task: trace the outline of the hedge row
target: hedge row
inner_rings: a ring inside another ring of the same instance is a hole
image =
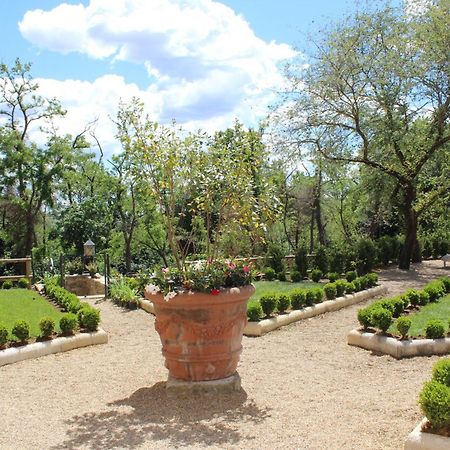
[[[410,306],[417,307],[425,305],[430,302],[435,302],[450,292],[450,277],[444,277],[427,284],[423,290],[416,290],[412,289],[401,295],[392,298],[382,299],[358,311],[358,320],[363,329],[374,328],[386,333],[392,323],[394,318],[398,318],[397,323],[397,328],[403,339],[406,338],[412,321],[407,317],[400,317],[404,310]],[[425,333],[426,337],[431,339],[444,338],[447,325],[438,320],[431,320],[426,324]]]
[[[324,288],[294,289],[286,294],[269,293],[262,296],[258,302],[250,303],[247,310],[247,316],[250,321],[259,321],[263,316],[268,317],[275,312],[283,313],[289,309],[297,310],[309,306],[320,303],[325,299],[333,299],[337,296],[354,293],[376,285],[378,278],[375,273],[371,273],[362,277],[358,277],[351,282],[344,280],[338,280],[333,283],[327,283]]]
[[[30,283],[28,279],[26,278],[20,278],[17,282],[11,281],[13,280],[8,280],[4,281],[1,285],[1,288],[6,290],[14,288],[27,289],[30,287]]]
[[[73,317],[75,317],[80,328],[90,331],[96,331],[100,320],[100,313],[98,309],[94,308],[85,302],[81,302],[76,295],[57,285],[57,280],[54,278],[48,278],[44,280],[45,292],[46,296],[57,303],[61,307],[73,316],[64,315],[66,318],[62,326],[68,329],[66,322],[73,323]],[[64,332],[60,322],[60,327],[63,333]]]

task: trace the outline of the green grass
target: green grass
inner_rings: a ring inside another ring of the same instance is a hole
[[[6,326],[10,334],[15,321],[18,320],[24,320],[28,322],[30,326],[30,336],[36,337],[40,335],[39,322],[43,317],[52,317],[55,321],[56,327],[56,331],[59,332],[59,320],[63,314],[54,307],[38,294],[32,291],[25,289],[12,289],[8,290],[0,290],[0,323]],[[13,339],[12,334],[8,338]]]
[[[420,308],[420,310],[407,316],[411,319],[411,327],[408,333],[410,337],[425,336],[425,327],[427,322],[432,319],[437,319],[442,321],[446,330],[448,331],[450,315],[450,295],[447,295],[435,303],[430,303]],[[388,331],[394,334],[399,334],[394,321]]]
[[[259,281],[252,283],[256,286],[256,291],[249,301],[249,304],[257,302],[264,295],[270,292],[274,292],[278,294],[283,293],[288,293],[293,290],[300,288],[305,289],[324,286],[322,285],[324,284],[307,281],[295,283],[290,282],[270,281]]]

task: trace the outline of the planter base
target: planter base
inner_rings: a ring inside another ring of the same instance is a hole
[[[233,392],[241,390],[241,379],[238,373],[236,372],[232,375],[222,379],[207,381],[187,381],[176,379],[170,376],[169,377],[166,384],[166,389],[168,393],[178,395],[184,395],[206,393]]]
[[[426,419],[423,419],[421,423],[417,425],[415,429],[409,434],[406,440],[404,448],[406,450],[448,450],[450,447],[450,438],[442,436],[429,433],[425,433],[421,431],[422,427],[426,422]]]

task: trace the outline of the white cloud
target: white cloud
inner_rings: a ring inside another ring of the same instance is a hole
[[[265,106],[274,99],[274,91],[282,85],[283,79],[279,66],[285,60],[296,56],[290,45],[272,42],[268,43],[257,37],[245,19],[223,4],[209,0],[91,0],[88,5],[62,4],[49,11],[33,10],[26,13],[19,25],[22,35],[38,47],[67,54],[77,52],[92,58],[105,60],[110,62],[119,61],[142,64],[150,75],[147,89],[139,90],[135,84],[127,84],[122,77],[106,75],[91,83],[72,81],[40,80],[40,84],[63,102],[75,122],[82,118],[86,112],[104,114],[115,110],[120,96],[124,93],[140,96],[151,110],[155,120],[168,121],[174,118],[179,122],[198,127],[229,126],[236,116],[245,123],[253,124],[264,114]]]

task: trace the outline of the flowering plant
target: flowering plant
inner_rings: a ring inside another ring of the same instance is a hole
[[[252,281],[253,277],[253,271],[250,265],[242,261],[222,260],[217,260],[213,261],[198,261],[189,265],[185,273],[181,273],[177,268],[163,268],[158,270],[152,277],[152,283],[146,287],[146,291],[150,294],[154,294],[158,292],[165,294],[165,299],[168,300],[179,293],[187,291],[193,291],[208,292],[212,295],[218,295],[221,289],[232,287],[237,287],[249,285]]]

